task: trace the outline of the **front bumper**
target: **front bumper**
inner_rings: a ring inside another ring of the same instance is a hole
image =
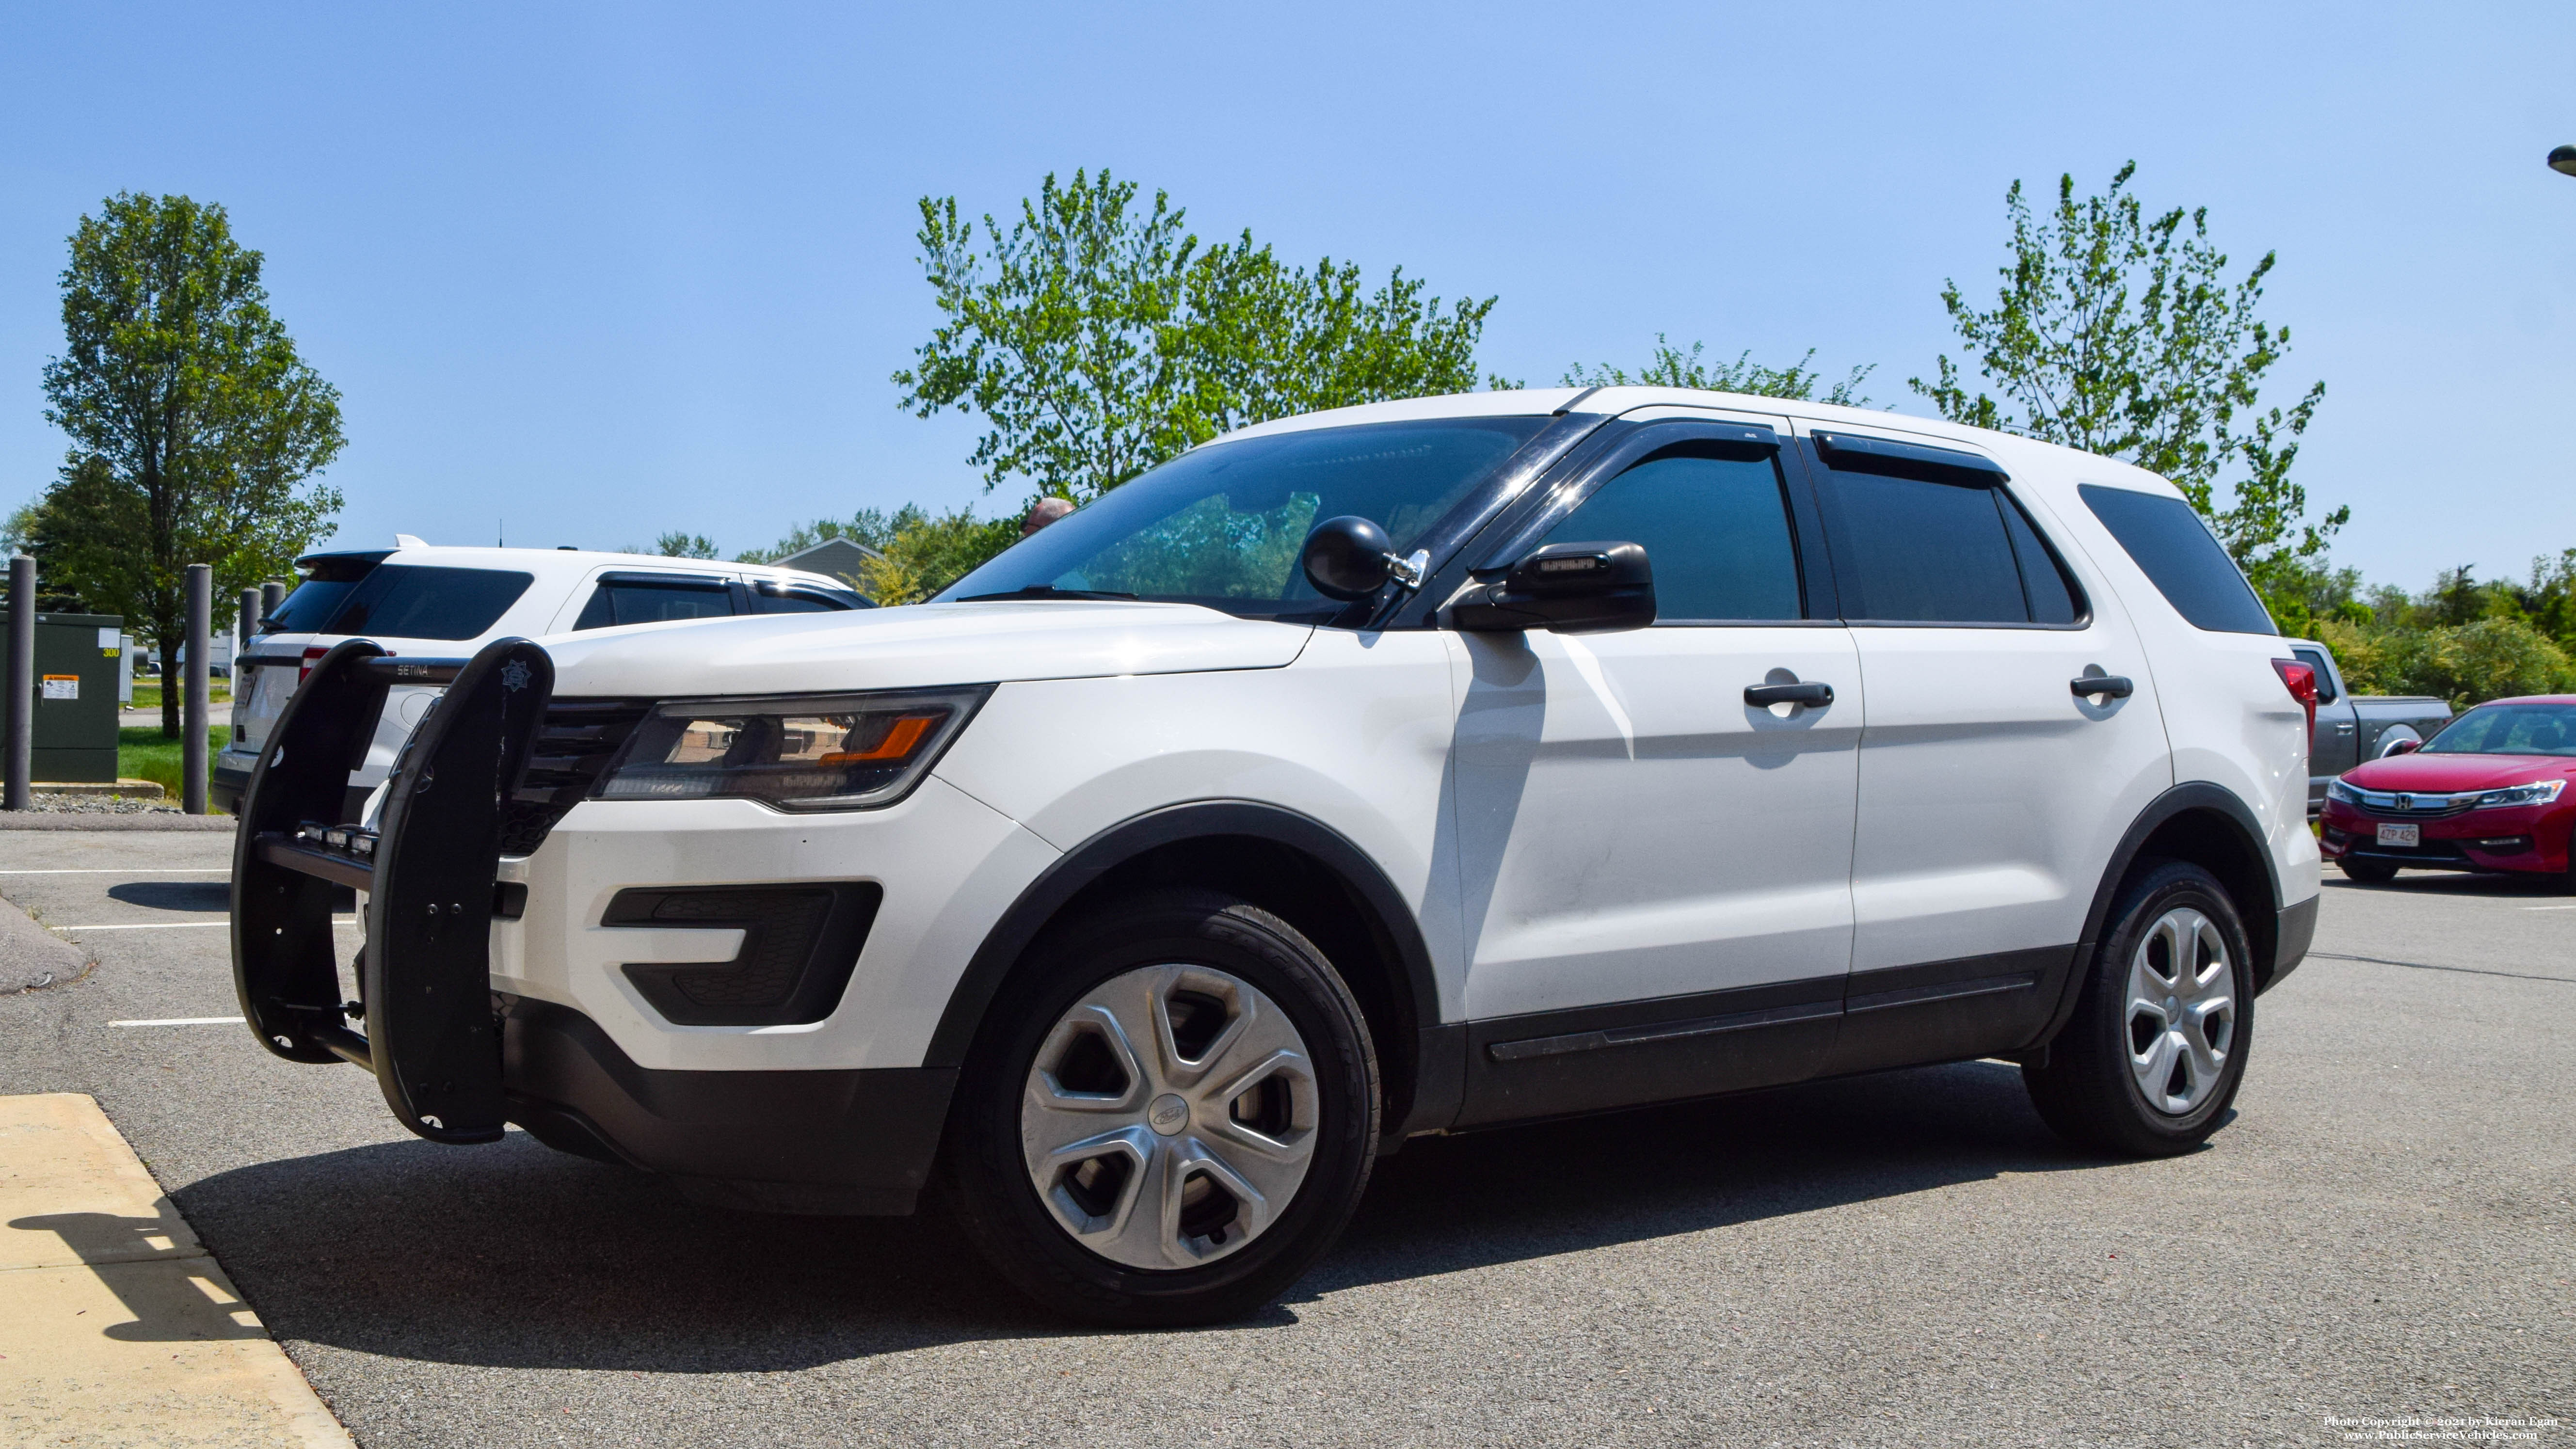
[[[2328,862],[2351,860],[2409,868],[2500,873],[2556,874],[2569,870],[2570,821],[2576,821],[2576,810],[2565,805],[2471,810],[2448,816],[2384,817],[2365,812],[2344,801],[2328,799],[2321,816],[2320,855]],[[2381,824],[2415,824],[2421,843],[2412,847],[2379,844],[2377,836]]]
[[[956,1072],[937,1068],[776,1071],[656,1070],[638,1065],[587,1016],[554,1003],[504,995],[501,1001],[503,1073],[509,1119],[553,1148],[671,1176],[682,1190],[698,1200],[752,1210],[816,1214],[901,1214],[910,1212],[931,1168]]]

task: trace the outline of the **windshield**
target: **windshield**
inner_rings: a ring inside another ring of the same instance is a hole
[[[2452,753],[2506,755],[2576,756],[2576,705],[2541,703],[2510,703],[2481,706],[2469,711],[2436,734],[2418,753]]]
[[[1300,550],[1313,525],[1329,517],[1358,514],[1384,527],[1399,555],[1411,552],[1432,526],[1545,425],[1545,417],[1496,417],[1373,424],[1301,431],[1203,446],[1136,478],[1009,549],[936,596],[942,602],[1049,590],[1201,604],[1244,617],[1321,620],[1346,607],[1315,592],[1299,565]]]

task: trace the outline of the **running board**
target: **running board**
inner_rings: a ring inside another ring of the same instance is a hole
[[[397,1118],[423,1138],[452,1144],[498,1140],[504,1117],[501,1052],[489,985],[490,921],[516,914],[517,897],[496,884],[504,806],[518,785],[552,689],[552,660],[538,645],[516,638],[495,641],[468,659],[397,659],[369,640],[336,645],[301,685],[266,742],[244,793],[232,880],[232,944],[237,993],[250,1028],[276,1056],[307,1063],[350,1062],[370,1070]],[[399,754],[373,833],[338,819],[350,771],[363,763],[389,688],[396,683],[448,686]],[[368,892],[359,1002],[341,1002],[331,907],[337,886]],[[366,1021],[364,1035],[345,1024],[352,1016]]]

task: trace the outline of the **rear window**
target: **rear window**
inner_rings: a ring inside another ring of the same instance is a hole
[[[2078,489],[2086,503],[2175,609],[2194,626],[2207,631],[2278,635],[2277,627],[2247,581],[2195,510],[2180,498],[2087,484]]]
[[[383,565],[346,589],[328,623],[310,632],[437,640],[466,640],[485,634],[534,581],[531,573],[451,567]],[[291,607],[320,581],[311,579],[292,594],[285,607]],[[323,612],[318,599],[314,614]],[[288,624],[300,632],[304,625]]]
[[[300,583],[264,620],[262,632],[321,633],[358,585],[358,581],[337,579],[311,578]]]

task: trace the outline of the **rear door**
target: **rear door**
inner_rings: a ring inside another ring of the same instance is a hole
[[[702,571],[661,571],[628,567],[600,569],[576,591],[554,622],[553,632],[579,631],[625,625],[723,617],[752,612],[744,585],[731,573],[713,569]]]
[[[2127,824],[2172,781],[2168,747],[2145,655],[2126,614],[2106,589],[2088,590],[1991,458],[1894,434],[1816,429],[1803,453],[1813,463],[1842,603],[1868,690],[1868,717],[1859,752],[1852,978],[1832,1067],[1847,1070],[2013,1049],[2049,1019],[2103,872]],[[2127,694],[2076,693],[2077,681],[2100,675],[2125,680]]]

